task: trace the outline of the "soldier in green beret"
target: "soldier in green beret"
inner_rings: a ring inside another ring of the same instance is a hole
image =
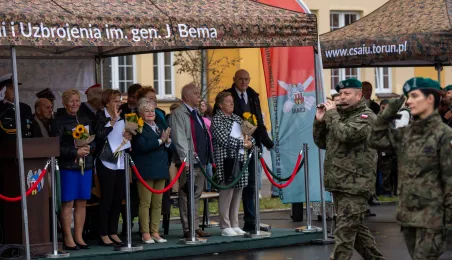
[[[396,129],[391,128],[391,122],[405,102],[404,96],[397,99],[391,99],[386,109],[377,117],[368,140],[371,146],[378,149],[394,148],[398,161],[398,173],[399,177],[398,184],[399,202],[397,206],[397,220],[401,223],[407,247],[412,259],[419,260],[437,260],[445,250],[447,228],[452,227],[452,129],[443,123],[437,109],[440,103],[440,86],[438,82],[428,78],[416,77],[407,81],[402,89],[407,99],[406,103],[411,111],[414,121],[407,126]]]
[[[443,90],[444,92],[441,99],[441,103],[439,108],[438,111],[442,118],[443,122],[447,124],[450,127],[452,127],[452,85],[447,85]]]
[[[314,141],[319,148],[327,150],[324,165],[325,178],[324,183],[326,190],[333,193],[334,203],[337,214],[335,237],[335,246],[330,258],[337,260],[348,260],[352,258],[354,248],[364,259],[385,259],[378,249],[372,235],[369,230],[364,224],[365,213],[369,209],[368,200],[375,192],[377,151],[368,146],[366,141],[371,129],[371,125],[376,116],[366,105],[361,89],[362,85],[359,80],[353,78],[339,82],[335,89],[339,94],[339,102],[329,101],[318,106],[314,123],[313,135]]]

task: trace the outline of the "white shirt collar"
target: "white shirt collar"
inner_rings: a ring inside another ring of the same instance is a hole
[[[245,101],[246,104],[248,102],[248,98],[246,90],[245,92],[243,92],[239,91],[236,87],[235,89],[240,99],[241,98],[243,97],[241,96],[242,94],[243,93]]]
[[[104,110],[106,118],[111,118],[111,116],[108,112],[106,108]]]
[[[197,109],[193,108],[187,104],[188,103],[183,102],[189,110],[189,112],[193,112],[192,111]]]

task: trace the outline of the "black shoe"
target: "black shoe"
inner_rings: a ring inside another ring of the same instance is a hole
[[[86,244],[84,245],[78,244],[80,243],[75,242],[75,243],[77,247],[78,245],[79,249],[90,249],[90,246]]]
[[[255,225],[247,224],[245,224],[243,228],[243,231],[248,232],[256,232],[256,230]]]
[[[122,246],[125,244],[121,241],[117,241],[112,238],[109,236],[110,240],[112,241],[115,246]]]
[[[112,243],[106,243],[101,239],[103,238],[99,238],[99,245],[107,247],[113,246],[116,244]]]
[[[63,242],[63,249],[66,250],[71,251],[75,251],[79,250],[79,247],[78,247],[76,242],[76,246],[72,247],[66,246]]]

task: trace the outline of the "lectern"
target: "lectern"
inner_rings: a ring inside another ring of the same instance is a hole
[[[27,198],[29,230],[29,235],[31,250],[34,254],[45,254],[52,251],[51,237],[49,201],[50,194],[49,177],[51,175],[46,175],[36,189]],[[59,137],[51,138],[23,138],[23,148],[26,191],[34,184],[50,157],[59,157]],[[15,197],[20,196],[20,178],[17,155],[16,144],[16,140],[12,138],[0,144],[0,190],[3,195],[10,197]],[[12,202],[0,201],[2,222],[3,236],[2,244],[25,244],[25,239],[23,227],[22,210],[20,201],[16,202]],[[47,174],[50,174],[51,168],[49,165]]]

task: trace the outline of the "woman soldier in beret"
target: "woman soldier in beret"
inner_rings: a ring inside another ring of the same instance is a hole
[[[415,77],[407,81],[402,89],[407,99],[406,104],[410,108],[414,121],[409,125],[396,129],[391,129],[391,122],[396,116],[405,101],[405,96],[390,100],[388,106],[378,117],[368,138],[371,146],[377,149],[385,149],[390,148],[394,149],[398,160],[399,181],[398,186],[399,202],[397,206],[397,220],[401,223],[407,247],[412,259],[419,260],[429,260],[438,259],[444,251],[446,246],[446,230],[452,226],[452,130],[444,124],[437,110],[440,103],[440,86],[438,82],[428,78]]]

